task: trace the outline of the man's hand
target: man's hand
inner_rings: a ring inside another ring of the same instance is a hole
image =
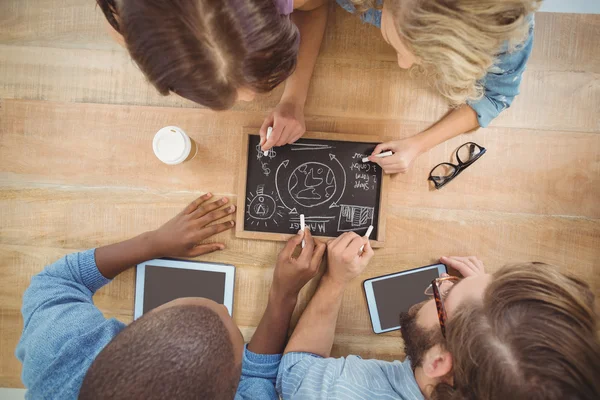
[[[328,250],[328,269],[325,276],[332,281],[344,286],[363,272],[374,254],[368,239],[360,236],[353,232],[346,232],[337,238],[329,242],[327,246]],[[361,253],[360,249],[364,244],[364,248]]]
[[[212,225],[209,225],[235,212],[235,206],[222,207],[230,201],[225,197],[213,202],[207,202],[213,195],[208,193],[190,203],[184,210],[151,234],[153,245],[161,256],[186,257],[194,257],[215,251],[224,249],[224,243],[201,244],[203,241],[219,233],[234,227],[234,221],[228,221]]]
[[[289,240],[284,248],[279,254],[274,273],[272,288],[273,292],[287,298],[296,298],[298,294],[304,285],[317,274],[326,248],[325,244],[313,238],[308,228],[304,232],[301,231]],[[305,246],[297,258],[293,258],[293,254],[297,246],[305,239]]]
[[[299,139],[306,131],[303,105],[292,102],[280,102],[271,114],[264,121],[260,130],[261,144],[261,150],[266,151],[273,147],[293,143]],[[267,130],[270,125],[273,129],[268,140],[266,139]]]
[[[422,147],[418,137],[412,137],[410,138],[378,144],[369,159],[370,161],[379,165],[387,174],[402,173],[406,173],[412,162],[422,153]],[[391,151],[395,153],[391,156],[380,158],[374,156],[386,151]]]
[[[447,266],[452,268],[458,271],[463,277],[467,277],[481,275],[485,274],[485,267],[482,261],[474,256],[464,257],[459,257],[453,256],[451,257],[441,257],[440,261]]]

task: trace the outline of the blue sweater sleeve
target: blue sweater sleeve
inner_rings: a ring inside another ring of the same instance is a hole
[[[253,399],[276,400],[279,398],[276,392],[275,387],[276,380],[281,358],[281,354],[265,355],[267,354],[257,354],[249,351],[245,345],[242,366],[242,372],[236,395],[236,400],[243,399]]]
[[[485,127],[503,111],[511,106],[514,99],[519,93],[519,88],[526,65],[532,51],[533,43],[534,20],[533,15],[530,18],[530,25],[529,34],[525,42],[512,51],[505,51],[498,55],[498,62],[490,68],[482,83],[484,87],[484,94],[482,98],[476,101],[468,103],[476,112],[480,127]]]
[[[23,363],[22,377],[23,383],[28,389],[28,398],[76,398],[83,378],[92,361],[103,347],[123,328],[124,324],[113,319],[107,321],[100,310],[93,305],[92,297],[99,288],[109,282],[98,270],[95,263],[94,250],[71,254],[48,266],[40,273],[33,277],[23,297],[22,313],[24,324],[22,335],[16,350],[16,356]]]

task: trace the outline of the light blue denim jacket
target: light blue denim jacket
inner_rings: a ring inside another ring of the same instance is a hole
[[[482,82],[485,89],[483,98],[467,103],[476,111],[478,120],[481,127],[485,127],[504,110],[510,107],[514,99],[519,93],[519,88],[525,67],[531,53],[533,44],[534,16],[531,14],[529,34],[526,40],[515,49],[509,52],[507,43],[497,57],[497,63],[491,67]],[[381,10],[370,9],[361,16],[363,22],[371,24],[377,27],[381,27]],[[355,13],[356,11],[350,0],[336,0],[338,4],[348,12]]]

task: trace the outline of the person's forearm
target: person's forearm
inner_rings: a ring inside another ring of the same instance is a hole
[[[248,350],[254,353],[261,354],[279,354],[283,352],[287,338],[289,328],[290,320],[296,305],[297,295],[291,296],[283,294],[279,294],[271,290],[267,306],[262,318],[248,346]]]
[[[331,281],[326,275],[322,278],[317,290],[300,319],[285,350],[285,353],[294,352],[308,352],[325,357],[329,357],[333,343],[336,325],[345,287],[338,283]]]
[[[154,238],[153,232],[146,232],[134,238],[118,243],[98,248],[95,252],[95,259],[97,267],[101,274],[108,279],[112,279],[125,270],[140,263],[154,258],[158,258],[165,255],[159,253]]]
[[[296,10],[292,15],[292,19],[298,28],[300,33],[300,44],[296,69],[286,82],[284,92],[282,96],[281,102],[292,102],[298,104],[304,105],[307,97],[310,81],[314,68],[326,27],[329,4],[327,3],[309,11]]]
[[[414,137],[418,141],[421,152],[425,152],[442,143],[463,133],[471,131],[479,127],[479,123],[477,119],[477,113],[468,105],[463,105],[448,114],[430,128],[420,133]]]

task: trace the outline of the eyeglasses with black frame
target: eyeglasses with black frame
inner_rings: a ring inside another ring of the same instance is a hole
[[[425,290],[425,295],[434,297],[437,310],[438,318],[443,337],[446,337],[445,327],[447,319],[447,315],[444,302],[449,292],[451,287],[461,280],[461,278],[454,276],[447,276],[434,279],[431,283]]]
[[[456,155],[457,164],[448,163],[446,162],[436,165],[431,171],[428,179],[434,183],[436,189],[440,189],[459,175],[459,174],[476,161],[486,152],[485,148],[473,142],[467,142],[459,147],[456,151],[455,157]]]

